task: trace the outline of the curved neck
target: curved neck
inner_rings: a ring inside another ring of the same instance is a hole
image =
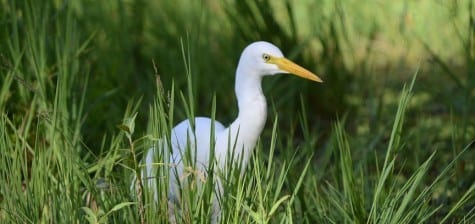
[[[239,111],[238,116],[231,126],[236,126],[239,130],[239,136],[238,136],[247,147],[253,149],[264,127],[267,117],[267,105],[265,97],[263,93],[261,83],[262,77],[255,75],[244,74],[246,75],[236,75],[236,84],[235,88]]]
[[[267,106],[265,96],[263,95],[261,83],[262,77],[256,74],[249,73],[238,68],[236,76],[235,87],[235,91],[238,103],[239,111],[238,115],[234,122],[229,126],[223,134],[222,139],[225,138],[231,148],[221,152],[225,152],[228,159],[231,157],[235,160],[242,159],[242,168],[244,168],[249,160],[253,150],[264,127],[267,117]]]

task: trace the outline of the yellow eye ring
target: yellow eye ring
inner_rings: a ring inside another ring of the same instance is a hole
[[[264,60],[264,61],[268,62],[271,58],[271,56],[267,54],[263,54],[262,57]]]

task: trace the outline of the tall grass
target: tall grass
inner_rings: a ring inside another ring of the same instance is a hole
[[[88,75],[87,68],[80,66],[78,58],[84,51],[78,38],[71,13],[64,11],[61,16],[69,27],[51,17],[49,5],[36,5],[14,2],[9,2],[11,12],[6,19],[9,32],[3,46],[7,68],[2,71],[3,84],[2,89],[2,138],[1,148],[2,204],[2,220],[10,222],[21,222],[38,223],[59,220],[67,222],[75,222],[82,216],[77,206],[83,202],[82,193],[84,186],[88,186],[89,180],[86,165],[81,158],[85,152],[81,140],[81,123],[85,91],[74,91],[86,83]],[[17,11],[16,7],[20,7],[23,11]]]
[[[178,223],[207,223],[212,219],[215,176],[202,180],[190,161],[188,185],[183,186],[180,197],[182,208],[173,210],[167,196],[170,164],[163,163],[169,152],[165,150],[157,154],[155,185],[148,185],[146,180],[137,181],[140,192],[131,192],[132,175],[139,173],[142,167],[139,161],[150,147],[162,144],[177,121],[204,115],[229,125],[237,110],[233,92],[233,74],[240,52],[247,43],[260,39],[269,40],[281,47],[288,57],[321,74],[326,82],[320,86],[285,76],[264,79],[264,88],[270,106],[268,123],[249,165],[243,175],[233,166],[218,175],[225,176],[223,197],[217,199],[222,210],[221,223],[473,223],[475,218],[474,151],[475,122],[473,100],[474,7],[471,0],[445,3],[403,1],[383,6],[372,1],[365,3],[349,0],[312,2],[230,1],[102,1],[98,2],[6,0],[0,3],[0,223],[168,223],[170,210]],[[438,25],[439,29],[427,29],[420,17]],[[446,40],[451,40],[455,47],[446,50]],[[203,181],[199,189],[192,181]],[[158,191],[157,203],[151,190]],[[433,61],[425,62],[426,54]]]

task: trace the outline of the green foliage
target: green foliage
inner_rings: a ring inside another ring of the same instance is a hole
[[[223,173],[225,194],[218,201],[223,211],[221,223],[473,223],[475,219],[475,168],[474,164],[475,108],[475,7],[471,0],[441,2],[428,0],[391,2],[345,0],[299,1],[143,1],[66,1],[0,0],[0,223],[167,223],[171,205],[168,200],[169,163],[156,162],[156,183],[152,187],[139,178],[134,182],[131,177],[143,168],[139,162],[146,150],[168,136],[172,127],[180,120],[205,115],[230,124],[236,113],[233,75],[241,50],[252,41],[265,40],[275,43],[291,59],[322,76],[325,82],[321,85],[286,76],[266,78],[263,84],[270,106],[268,123],[250,163],[242,176],[238,167],[230,167]],[[211,218],[215,176],[201,180],[190,157],[188,185],[183,186],[180,197],[181,209],[172,210],[178,223],[208,223]],[[157,161],[163,161],[170,153],[165,150],[157,154]],[[155,202],[151,189],[157,189],[159,201]],[[138,188],[131,193],[131,184]]]

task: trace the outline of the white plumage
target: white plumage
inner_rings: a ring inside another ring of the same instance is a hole
[[[206,173],[211,151],[214,150],[217,165],[216,169],[224,169],[226,158],[233,158],[237,161],[242,161],[241,168],[245,168],[265,124],[267,115],[267,106],[265,97],[262,91],[261,81],[264,76],[282,73],[289,73],[318,82],[323,82],[319,77],[285,58],[280,50],[271,43],[261,41],[252,43],[244,49],[240,58],[235,77],[235,92],[237,99],[239,111],[237,118],[227,128],[215,120],[214,125],[215,147],[211,147],[210,141],[212,120],[210,118],[200,117],[195,118],[195,129],[193,130],[188,119],[174,127],[170,135],[170,141],[172,149],[172,154],[169,162],[176,165],[176,171],[172,168],[170,172],[170,183],[169,198],[176,198],[177,186],[175,174],[179,177],[183,175],[184,169],[181,156],[185,154],[185,149],[196,150],[196,169]],[[149,186],[153,189],[155,185],[155,176],[153,170],[153,166],[156,150],[164,149],[151,148],[145,156],[146,169],[142,173],[143,180],[148,182]],[[217,193],[222,194],[222,189],[217,185]],[[160,147],[167,147],[166,142],[162,141]]]

